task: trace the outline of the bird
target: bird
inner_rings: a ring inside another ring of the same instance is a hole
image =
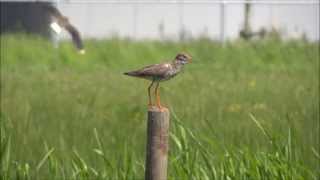
[[[49,14],[52,17],[53,21],[51,24],[51,27],[58,33],[60,33],[61,29],[61,27],[68,31],[72,38],[72,40],[77,49],[80,54],[85,54],[85,51],[83,43],[81,37],[80,33],[75,26],[74,26],[70,23],[68,18],[66,16],[62,15],[58,9],[51,5],[44,5],[43,7]]]
[[[156,106],[161,110],[165,109],[164,108],[160,102],[159,83],[163,81],[166,81],[176,76],[183,68],[185,64],[191,63],[192,59],[192,56],[185,52],[181,52],[176,55],[174,59],[170,62],[168,62],[146,66],[140,69],[128,72],[125,72],[124,75],[126,75],[144,79],[151,81],[151,83],[148,87],[148,106],[149,108],[155,106],[152,102],[151,94],[151,90],[155,83],[155,89],[154,93],[156,98]]]

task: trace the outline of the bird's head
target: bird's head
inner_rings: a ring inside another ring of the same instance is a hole
[[[177,63],[186,64],[191,63],[192,59],[192,56],[184,52],[177,54],[176,58],[175,56],[175,60]]]

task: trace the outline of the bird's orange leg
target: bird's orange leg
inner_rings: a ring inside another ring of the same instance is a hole
[[[159,86],[159,82],[157,82],[155,90],[156,102],[159,109],[162,110],[163,108],[161,105],[160,101]]]
[[[148,88],[148,99],[149,97],[148,101],[149,99],[148,106],[151,107],[153,106],[152,101],[151,95],[150,91],[154,83],[154,81],[152,81]]]

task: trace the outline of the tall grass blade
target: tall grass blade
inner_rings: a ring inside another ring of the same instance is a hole
[[[40,169],[43,165],[48,159],[52,153],[53,153],[55,149],[53,148],[51,148],[45,155],[42,159],[38,164],[36,167],[36,171],[39,171]]]
[[[266,137],[267,137],[270,142],[273,143],[273,139],[270,135],[261,124],[254,116],[252,113],[249,113],[250,118],[254,121],[257,126],[265,136]]]
[[[3,172],[3,178],[4,176],[9,174],[10,166],[11,150],[11,138],[9,135],[8,139],[6,139],[4,143],[2,141],[1,144],[1,157],[0,162],[1,164],[0,171],[1,172],[0,176]]]

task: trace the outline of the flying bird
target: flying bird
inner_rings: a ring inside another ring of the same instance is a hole
[[[61,32],[61,27],[68,31],[72,38],[72,40],[77,49],[80,54],[84,54],[85,52],[83,44],[79,31],[71,24],[70,24],[69,20],[66,16],[62,15],[58,9],[51,5],[44,5],[44,9],[48,12],[53,19],[53,21],[50,25],[53,30],[58,34]]]
[[[177,75],[183,68],[185,64],[191,63],[192,59],[192,58],[189,54],[185,53],[179,53],[172,62],[150,65],[134,71],[126,72],[123,74],[130,76],[146,79],[151,81],[151,83],[148,88],[148,93],[149,101],[148,106],[151,107],[153,106],[151,95],[151,89],[155,83],[156,85],[154,93],[156,98],[156,103],[157,107],[161,110],[163,109],[160,102],[159,88],[159,84],[161,81],[165,81],[170,79]]]

